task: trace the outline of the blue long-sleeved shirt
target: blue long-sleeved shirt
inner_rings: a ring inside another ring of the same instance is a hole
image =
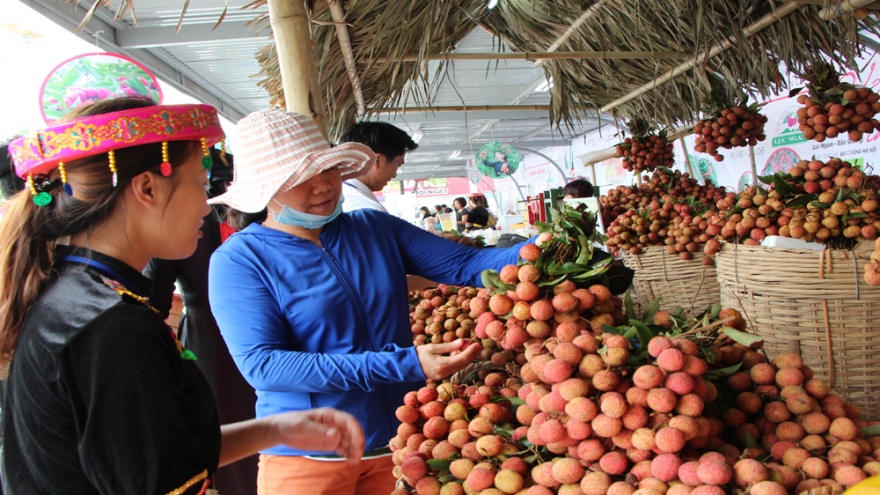
[[[255,223],[233,236],[212,255],[209,278],[209,293],[212,310],[231,353],[242,374],[257,391],[257,418],[281,412],[327,406],[350,412],[359,419],[367,437],[367,451],[386,446],[399,424],[394,415],[405,393],[424,384],[425,377],[412,344],[405,274],[415,274],[443,283],[480,286],[480,272],[486,268],[499,268],[516,261],[520,247],[481,250],[449,241],[415,227],[395,217],[373,210],[361,210],[344,214],[324,227],[319,238],[323,246]],[[317,455],[279,445],[263,453],[285,455]]]

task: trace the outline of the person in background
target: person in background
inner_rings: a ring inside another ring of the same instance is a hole
[[[24,189],[25,181],[15,174],[11,158],[8,151],[9,145],[0,146],[0,195],[7,200],[11,199],[14,194]]]
[[[592,184],[588,181],[584,179],[576,179],[566,184],[563,189],[563,193],[564,199],[589,198],[594,196],[594,189]]]
[[[419,209],[420,215],[421,213],[420,220],[424,221],[432,216],[429,209],[427,207],[423,206]]]
[[[343,212],[349,212],[367,208],[388,213],[385,207],[381,205],[372,191],[382,191],[389,181],[397,175],[398,170],[404,163],[406,153],[414,150],[419,147],[406,132],[389,123],[383,122],[360,122],[349,127],[339,140],[339,144],[354,142],[367,146],[375,153],[376,159],[365,175],[347,180],[343,187]]]
[[[453,213],[454,211],[453,209],[447,206],[443,205],[444,211],[444,213]]]
[[[172,307],[175,283],[179,286],[184,309],[179,321],[178,336],[182,344],[198,356],[196,364],[207,380],[216,399],[221,424],[250,420],[255,417],[256,396],[254,390],[244,379],[230,356],[210,309],[208,298],[208,268],[211,255],[223,243],[222,220],[226,209],[216,204],[204,218],[196,251],[190,257],[180,260],[166,260],[154,258],[148,265],[144,273],[151,280],[152,286],[149,297],[163,319],[167,319]],[[213,486],[221,493],[256,495],[258,456],[252,456],[218,469],[213,478]],[[212,165],[208,198],[222,195],[233,178],[234,159],[232,155],[221,155],[220,150],[212,148]]]
[[[463,197],[459,197],[453,200],[453,205],[455,209],[457,229],[460,232],[464,232],[467,221],[467,217],[469,213],[469,209],[467,207],[467,200]]]
[[[347,466],[310,448],[272,448],[261,451],[258,495],[387,495],[394,490],[393,462],[388,444],[400,425],[394,416],[406,393],[424,386],[426,378],[440,380],[470,364],[482,347],[462,340],[413,347],[409,318],[406,275],[410,273],[448,284],[481,285],[480,274],[486,268],[498,269],[517,260],[520,247],[482,250],[451,242],[397,218],[369,208],[343,214],[341,205],[342,183],[366,173],[374,159],[371,149],[353,141],[330,148],[308,117],[278,109],[266,109],[247,116],[237,123],[236,178],[226,194],[209,201],[227,204],[242,229],[213,253],[209,276],[211,307],[234,361],[258,393],[257,417],[329,404],[355,414],[368,434],[367,451],[358,466]]]
[[[487,228],[489,223],[490,215],[488,208],[488,203],[486,197],[481,194],[473,194],[469,196],[470,211],[467,216],[466,225],[466,230],[479,230]]]
[[[221,426],[211,389],[195,364],[196,357],[178,341],[148,299],[149,282],[141,273],[151,258],[178,259],[190,257],[197,248],[202,218],[209,210],[204,193],[211,161],[202,151],[224,138],[216,110],[208,105],[161,106],[140,97],[103,100],[77,108],[52,127],[9,143],[18,176],[27,179],[27,191],[14,196],[0,226],[0,366],[8,376],[3,412],[5,495],[34,495],[205,494],[215,469],[281,443],[297,448],[337,452],[357,464],[364,449],[363,432],[353,415],[330,409],[285,413]],[[83,128],[92,130],[88,148],[82,145]]]
[[[562,199],[567,200],[581,198],[591,198],[595,196],[595,191],[593,185],[587,180],[579,178],[570,182],[564,186]],[[601,226],[608,226],[611,222],[611,218],[610,213],[601,208],[601,203],[600,205],[600,213],[602,222]],[[563,201],[560,201],[559,207],[561,208]]]

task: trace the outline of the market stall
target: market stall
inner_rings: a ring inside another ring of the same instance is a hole
[[[432,94],[450,71],[453,55],[502,59],[507,54],[533,60],[552,84],[548,118],[556,126],[610,114],[624,130],[581,164],[619,158],[622,185],[606,190],[601,201],[609,220],[607,240],[598,234],[593,213],[567,208],[537,227],[543,235],[520,249],[520,263],[482,274],[483,288],[441,286],[411,293],[410,323],[414,345],[474,338],[483,346],[478,360],[462,372],[408,393],[395,414],[401,425],[390,442],[398,485],[393,495],[472,493],[694,495],[836,494],[880,472],[880,431],[874,378],[880,341],[874,310],[876,291],[861,285],[870,262],[880,262],[865,250],[878,236],[878,176],[842,160],[790,160],[783,169],[757,172],[754,148],[765,139],[767,119],[755,103],[791,89],[798,106],[793,117],[804,140],[876,140],[880,96],[843,80],[864,54],[865,38],[879,29],[872,1],[660,1],[530,2],[525,0],[425,2],[268,2],[269,12],[255,21],[271,25],[276,42],[259,51],[260,83],[278,104],[312,117],[332,140],[357,119],[382,112],[406,114],[467,111],[480,102],[442,108],[432,105]],[[720,161],[737,150],[751,157],[751,177],[740,187],[727,189],[709,179],[690,156]],[[514,53],[452,54],[455,46],[474,29],[483,29]],[[822,244],[816,252],[801,253],[761,245],[791,239]],[[631,269],[635,277],[594,246],[602,242]],[[791,74],[808,84],[805,89],[788,86]],[[507,168],[515,193],[523,195],[513,171]],[[623,294],[632,277],[638,298]],[[511,112],[506,106],[485,106],[483,111]],[[685,159],[675,160],[678,145]]]

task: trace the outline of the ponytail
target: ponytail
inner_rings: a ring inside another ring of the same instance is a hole
[[[0,224],[0,369],[6,370],[12,357],[26,314],[49,278],[54,260],[55,242],[48,239],[34,220],[38,207],[33,202],[29,192],[23,191],[14,196],[8,203]]]

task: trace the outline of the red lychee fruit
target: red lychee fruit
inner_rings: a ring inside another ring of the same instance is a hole
[[[662,369],[669,372],[673,372],[681,370],[684,365],[684,355],[680,350],[673,348],[662,350],[657,359],[657,365]]]
[[[580,482],[584,475],[584,468],[576,459],[570,458],[561,458],[552,463],[552,468],[551,472],[554,479],[561,484],[571,484]]]
[[[495,294],[490,298],[489,305],[490,310],[495,314],[501,316],[507,315],[513,309],[513,302],[508,296],[501,294]]]
[[[732,469],[725,462],[713,461],[705,462],[701,461],[697,470],[697,474],[700,480],[704,483],[710,485],[722,486],[727,484],[732,479],[733,475]]]
[[[537,282],[541,275],[540,271],[536,266],[532,265],[523,265],[519,267],[518,274],[518,280],[521,282]]]
[[[502,282],[509,284],[515,284],[519,281],[518,277],[519,267],[516,265],[505,265],[502,269],[499,275]]]
[[[537,246],[533,244],[525,244],[520,250],[519,255],[522,259],[528,262],[535,262],[541,254],[542,250]],[[470,487],[474,488],[473,486]]]
[[[599,465],[603,472],[613,476],[620,475],[627,471],[628,463],[626,456],[621,452],[614,451],[616,452],[608,452],[601,457],[599,461]]]

